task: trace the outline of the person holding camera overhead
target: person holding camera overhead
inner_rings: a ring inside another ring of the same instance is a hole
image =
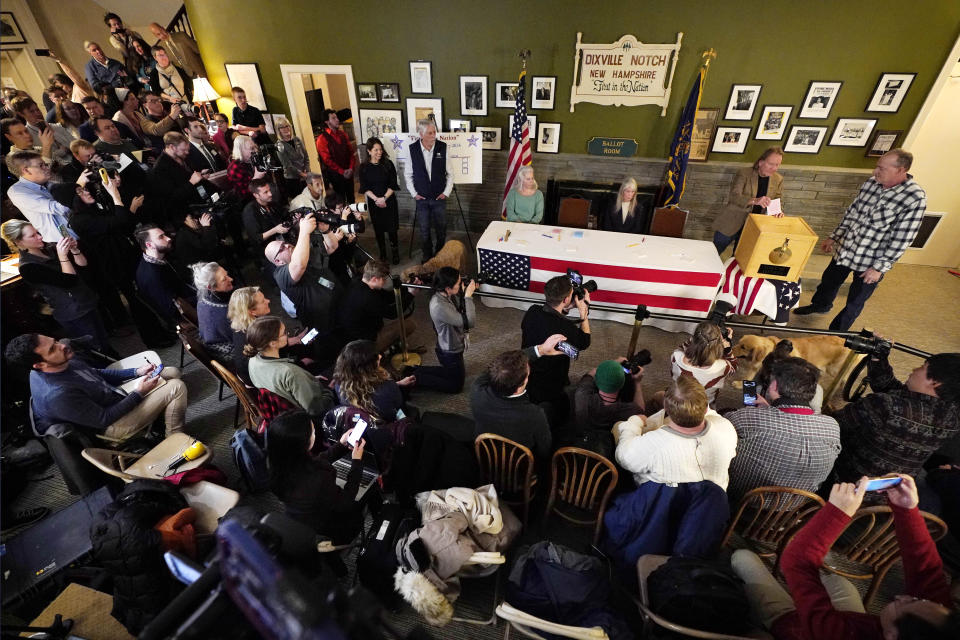
[[[477,280],[469,280],[465,288],[459,271],[452,267],[443,267],[438,270],[433,281],[434,293],[429,304],[430,316],[437,335],[436,353],[440,366],[417,366],[413,371],[418,387],[456,394],[462,390],[465,379],[464,352],[469,345],[468,331],[476,325],[475,303],[472,297],[477,287]]]
[[[576,292],[569,276],[557,276],[547,281],[544,288],[545,304],[531,306],[524,315],[521,324],[522,333],[521,348],[527,348],[544,343],[551,335],[560,334],[567,337],[566,343],[579,351],[587,349],[591,345],[590,325],[588,317],[590,297],[589,291],[579,288]],[[527,388],[531,400],[545,410],[548,420],[553,428],[564,423],[569,412],[569,402],[563,388],[569,384],[569,371],[571,358],[567,355],[550,355],[538,359],[531,363],[529,380]],[[577,308],[581,321],[580,326],[565,316],[573,308]]]

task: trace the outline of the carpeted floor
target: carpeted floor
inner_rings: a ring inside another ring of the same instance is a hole
[[[867,305],[857,327],[868,326],[890,338],[930,352],[960,351],[960,278],[949,275],[945,269],[899,265],[890,272]],[[208,445],[214,453],[214,463],[225,471],[234,486],[239,481],[228,444],[233,431],[235,400],[227,388],[225,400],[218,401],[218,385],[210,373],[188,355],[182,376],[189,390],[190,404],[187,415],[188,432]],[[478,324],[470,337],[471,346],[466,355],[467,387],[498,352],[519,347],[520,310],[487,308],[478,303]],[[606,321],[592,322],[592,345],[572,367],[571,377],[573,381],[603,360],[625,354],[632,329],[629,325]],[[655,360],[646,369],[643,385],[648,395],[665,387],[669,379],[668,355],[685,337],[645,326],[639,333],[639,348],[649,348]],[[14,511],[39,505],[59,510],[76,499],[68,494],[59,472],[54,466],[38,474],[26,491],[15,501]],[[421,409],[470,414],[467,392],[454,396],[415,390],[412,402]],[[497,638],[503,635],[503,622],[491,627],[455,622],[433,634],[438,638]],[[492,583],[467,586],[459,607],[476,615],[488,615],[493,598]],[[425,364],[435,363],[433,348],[435,340],[427,312],[426,296],[420,297],[415,314],[419,328],[412,344],[426,346]],[[557,517],[550,520],[549,537],[585,549],[589,541],[589,530],[559,525]],[[809,300],[825,261],[816,255],[804,274],[802,305]],[[920,362],[917,358],[895,351],[890,360],[901,380]],[[410,629],[420,621],[410,608],[388,616],[400,629]],[[798,318],[790,323],[795,326],[826,328],[832,315]],[[877,603],[887,602],[902,581],[899,571],[890,575]],[[270,494],[243,497],[244,502],[271,509],[280,507]],[[721,394],[720,407],[739,405],[739,390],[728,386]],[[124,354],[134,353],[143,348],[137,337],[117,341],[117,348]],[[160,353],[167,366],[178,365],[180,347],[172,347]],[[536,517],[523,538],[528,541],[538,539],[540,517]],[[401,229],[401,243],[405,257],[410,229]],[[274,312],[279,312],[279,298],[272,295]],[[372,238],[364,238],[363,244],[373,251]],[[531,512],[538,516],[543,510],[542,504]],[[398,269],[413,263],[408,258]]]

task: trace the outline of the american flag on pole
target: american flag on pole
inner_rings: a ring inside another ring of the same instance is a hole
[[[567,267],[579,271],[585,280],[595,279],[599,289],[590,295],[592,302],[635,306],[643,303],[653,310],[680,312],[708,313],[721,279],[720,273],[701,272],[591,263],[478,248],[481,272],[486,276],[488,285],[543,294],[545,282],[554,277],[567,274]]]
[[[521,166],[532,164],[532,156],[530,146],[530,135],[525,100],[525,80],[526,72],[525,68],[520,71],[518,90],[516,96],[516,103],[512,129],[510,133],[510,143],[505,185],[502,202],[501,219],[506,219],[506,199]]]

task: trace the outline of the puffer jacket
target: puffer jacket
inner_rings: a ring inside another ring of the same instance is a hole
[[[152,528],[164,517],[175,513],[188,506],[176,487],[163,481],[138,480],[127,485],[114,502],[104,508],[91,526],[90,533],[94,559],[112,575],[114,584],[114,605],[111,614],[135,635],[170,602],[179,590],[178,585],[172,578],[164,563],[160,532]]]

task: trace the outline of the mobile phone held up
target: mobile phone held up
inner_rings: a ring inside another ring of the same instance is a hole
[[[313,328],[301,338],[301,344],[307,345],[311,342],[317,337],[318,333],[318,328]]]
[[[556,344],[556,349],[566,355],[572,360],[576,360],[579,356],[579,350],[564,340]]]
[[[902,478],[898,477],[888,477],[884,478],[873,478],[868,481],[865,487],[865,491],[877,491],[891,488],[902,483]]]
[[[164,368],[164,366],[162,363],[155,366],[154,370],[150,373],[148,377],[152,379],[158,377]]]
[[[751,381],[743,380],[743,402],[745,406],[756,406],[757,402],[757,385],[756,381]]]
[[[350,435],[347,439],[348,444],[352,447],[356,447],[360,440],[368,425],[366,421],[362,419],[357,419]]]

